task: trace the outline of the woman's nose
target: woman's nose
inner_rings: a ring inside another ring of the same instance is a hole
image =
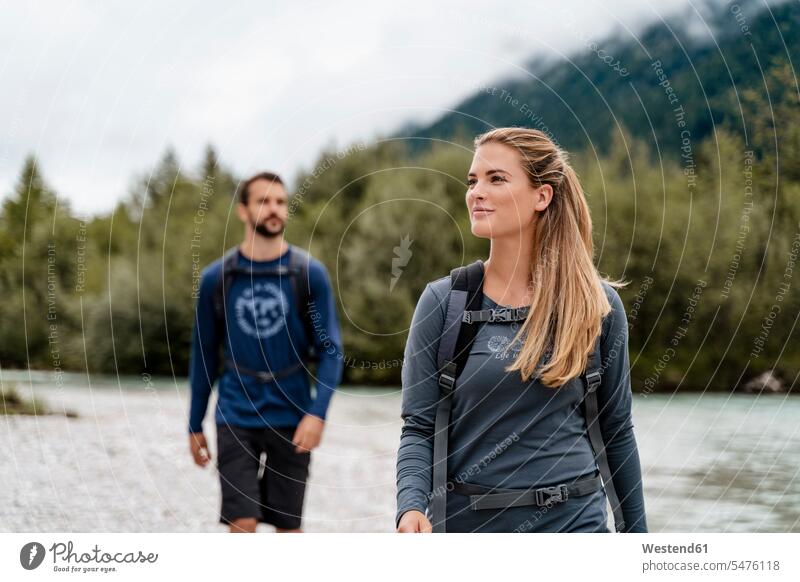
[[[469,199],[473,202],[484,199],[484,195],[480,186],[476,184],[469,193]]]

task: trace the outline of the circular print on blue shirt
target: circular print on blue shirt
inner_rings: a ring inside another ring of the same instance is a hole
[[[270,282],[255,282],[245,289],[235,302],[235,318],[240,329],[246,334],[259,339],[264,339],[272,336],[280,330],[285,324],[285,315],[288,311],[288,301],[280,286]]]

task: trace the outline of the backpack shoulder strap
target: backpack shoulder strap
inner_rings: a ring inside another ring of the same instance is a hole
[[[455,268],[451,272],[451,286],[448,298],[448,305],[437,357],[437,364],[439,368],[439,386],[444,390],[453,390],[456,379],[464,367],[477,331],[478,327],[462,320],[464,312],[480,309],[483,298],[482,288],[484,271],[482,261],[479,260],[469,265]]]
[[[620,502],[614,486],[610,469],[607,458],[605,446],[599,420],[599,410],[597,394],[597,390],[601,383],[602,368],[601,364],[600,343],[602,335],[599,334],[588,360],[587,368],[582,376],[583,383],[585,390],[583,401],[583,408],[586,419],[588,436],[595,456],[607,496],[613,512],[616,532],[623,532],[625,525]]]
[[[238,266],[239,249],[238,245],[226,251],[222,258],[222,264],[220,276],[215,287],[213,302],[217,329],[221,338],[225,328],[225,302],[231,286],[232,281]]]
[[[483,262],[479,260],[469,265],[456,268],[451,271],[451,286],[448,298],[448,305],[437,356],[437,364],[439,368],[438,384],[440,388],[440,397],[437,408],[435,422],[433,461],[433,484],[430,503],[433,533],[445,533],[446,510],[448,437],[453,393],[457,379],[466,364],[477,330],[477,324],[464,321],[463,315],[465,311],[480,309],[483,298],[482,290],[484,274]]]
[[[314,331],[311,318],[310,309],[311,298],[309,269],[310,259],[310,254],[306,251],[295,245],[290,244],[289,274],[293,292],[306,335],[309,348],[309,359],[313,362],[316,358],[314,340]]]

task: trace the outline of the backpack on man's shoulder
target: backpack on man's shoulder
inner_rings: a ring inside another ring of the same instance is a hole
[[[213,300],[216,329],[220,338],[225,338],[226,322],[226,300],[236,276],[256,277],[266,275],[290,277],[293,293],[307,339],[308,353],[300,355],[298,362],[278,371],[251,370],[229,360],[225,361],[226,366],[246,375],[252,376],[261,381],[267,382],[288,376],[309,364],[318,360],[314,344],[314,329],[310,312],[311,288],[309,273],[310,254],[293,244],[289,244],[289,263],[261,268],[247,268],[240,265],[241,252],[238,245],[226,251],[221,260],[221,273],[215,287]]]

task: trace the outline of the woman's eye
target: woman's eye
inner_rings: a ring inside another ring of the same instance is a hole
[[[507,180],[501,176],[496,175],[492,177],[492,181],[495,182],[499,182],[497,181],[503,182]]]
[[[472,178],[466,181],[467,186],[470,187],[474,186],[476,182],[476,180]]]

